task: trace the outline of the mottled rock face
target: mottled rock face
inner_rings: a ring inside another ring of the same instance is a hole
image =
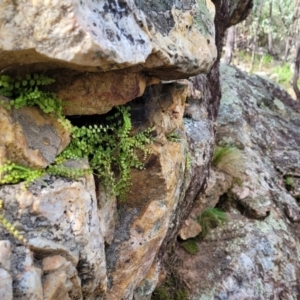
[[[192,0],[181,1],[107,0],[103,1],[55,0],[18,0],[0,2],[0,72],[13,76],[42,71],[57,81],[46,90],[55,93],[64,101],[66,115],[97,115],[84,120],[101,119],[99,115],[108,112],[112,107],[130,102],[133,132],[154,127],[152,151],[145,159],[145,170],[131,170],[132,185],[125,203],[104,193],[102,183],[90,176],[75,180],[47,175],[25,189],[23,184],[0,186],[0,200],[4,200],[1,213],[28,241],[23,245],[0,225],[0,299],[66,299],[149,300],[153,291],[165,276],[164,263],[168,261],[167,248],[172,249],[182,222],[206,187],[215,138],[215,121],[218,110],[220,95],[217,46],[220,51],[222,37],[229,18],[228,1]],[[68,143],[68,135],[58,129],[50,117],[44,117],[33,108],[7,112],[2,107],[0,120],[1,130],[0,158],[9,158],[21,164],[46,167]],[[181,81],[162,81],[185,78],[201,73],[209,73]],[[235,8],[244,7],[239,2]],[[11,149],[17,149],[16,155]]]
[[[289,299],[298,299],[300,294],[299,253],[300,246],[299,233],[300,209],[296,199],[299,192],[297,183],[299,164],[299,150],[300,145],[299,134],[300,115],[290,106],[294,106],[290,96],[278,87],[262,78],[247,75],[236,69],[222,66],[222,97],[218,120],[217,140],[220,145],[235,145],[243,153],[244,170],[239,179],[239,184],[230,182],[220,170],[215,169],[205,197],[200,198],[192,215],[200,215],[205,206],[216,206],[227,211],[228,219],[227,224],[213,230],[199,245],[199,253],[195,256],[187,255],[181,247],[178,251],[178,259],[185,262],[176,269],[190,290],[190,299],[266,299],[270,297]],[[289,184],[287,177],[291,180]]]
[[[56,80],[56,84],[52,88],[52,92],[55,92],[59,98],[65,100],[64,113],[66,115],[83,115],[102,114],[106,113],[115,106],[119,105],[123,105],[132,100],[143,95],[145,88],[149,85],[156,84],[160,82],[159,78],[149,77],[140,72],[130,72],[127,70],[113,71],[102,73],[81,73],[68,70],[59,70],[61,71],[51,72],[51,76]]]
[[[230,0],[229,3],[229,20],[227,26],[229,27],[237,24],[245,19],[251,11],[252,6],[253,4],[253,0],[247,0],[243,1],[235,0]]]
[[[0,198],[4,200],[4,215],[28,240],[26,248],[12,240],[14,246],[10,258],[7,263],[7,270],[18,283],[14,286],[14,298],[20,293],[24,294],[25,299],[59,299],[57,295],[64,295],[65,299],[74,295],[75,299],[90,299],[91,295],[98,295],[106,291],[106,264],[104,252],[104,242],[97,212],[97,203],[94,182],[91,176],[78,182],[50,177],[46,177],[26,190],[22,185],[0,187]],[[11,238],[5,230],[1,228],[1,240]],[[18,264],[26,264],[27,268],[17,267]],[[38,255],[33,262],[33,254]]]
[[[1,2],[0,8],[3,13],[0,20],[1,27],[0,36],[0,54],[1,58],[0,69],[12,68],[17,64],[39,64],[41,69],[50,68],[65,67],[79,70],[104,71],[134,66],[152,73],[161,78],[168,79],[184,77],[208,71],[216,58],[214,19],[215,11],[214,6],[210,0],[204,1],[186,1],[182,3],[178,1],[113,1],[94,1],[66,0],[36,1],[28,2],[20,0],[12,2]]]
[[[44,168],[54,161],[55,157],[69,144],[70,140],[69,134],[57,120],[55,117],[43,113],[40,109],[24,107],[20,109],[16,109],[8,110],[1,106],[0,107],[0,126],[1,130],[0,141],[0,163],[6,159],[22,165],[38,168]],[[1,99],[6,99],[2,97]]]

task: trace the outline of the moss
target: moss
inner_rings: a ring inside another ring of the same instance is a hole
[[[187,300],[189,299],[185,284],[181,281],[180,276],[178,276],[176,272],[174,270],[169,273],[169,274],[163,283],[157,288],[155,290],[152,295],[151,299],[154,300]]]
[[[241,178],[237,177],[233,177],[233,184],[235,184],[239,186],[240,188],[242,186],[243,182]]]
[[[192,255],[194,255],[198,253],[199,249],[197,244],[195,240],[193,239],[189,239],[185,241],[180,244],[186,252]]]
[[[161,286],[155,290],[151,298],[153,300],[188,300],[188,294],[186,290],[184,289],[183,288],[176,291],[174,292],[176,293],[170,293],[169,287],[163,285]]]

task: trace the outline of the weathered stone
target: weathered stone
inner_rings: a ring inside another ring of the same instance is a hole
[[[150,300],[153,292],[155,288],[158,284],[160,280],[160,275],[162,272],[162,266],[160,261],[156,260],[149,269],[144,279],[138,285],[134,292],[134,296],[133,299],[146,300]]]
[[[0,187],[0,199],[4,199],[4,214],[28,240],[29,253],[5,231],[0,228],[0,238],[11,240],[13,252],[11,266],[15,297],[33,298],[32,282],[36,282],[35,296],[43,289],[44,296],[50,299],[110,299],[115,300],[150,299],[152,291],[165,275],[161,261],[169,244],[173,245],[182,222],[188,215],[194,202],[205,189],[214,143],[214,125],[220,95],[218,65],[214,62],[217,56],[215,42],[221,45],[222,26],[228,23],[228,0],[216,1],[216,41],[214,23],[215,9],[212,1],[106,1],[52,0],[44,1],[36,0],[28,3],[22,0],[1,3],[0,32],[6,38],[0,39],[0,71],[4,68],[12,74],[45,70],[57,79],[56,86],[47,87],[58,91],[60,97],[68,100],[77,99],[70,104],[71,113],[104,113],[114,105],[126,102],[140,95],[153,76],[165,80],[189,77],[200,72],[210,72],[190,80],[191,89],[187,90],[185,83],[165,83],[161,85],[147,87],[142,97],[130,103],[135,132],[151,126],[155,126],[153,152],[145,161],[146,170],[132,170],[132,187],[125,203],[118,202],[116,214],[114,199],[106,206],[98,192],[98,207],[92,178],[77,181],[48,176],[30,186],[28,190],[22,189],[22,185]],[[15,280],[20,274],[18,267],[30,253],[36,259],[30,261],[31,283]],[[74,70],[99,72],[108,79],[101,84],[99,75],[78,73],[76,78]],[[191,110],[183,125],[182,120],[187,94]],[[109,246],[104,254],[104,239]],[[114,69],[114,73],[102,72]],[[115,73],[120,68],[125,72]],[[104,102],[106,92],[108,101]],[[40,23],[45,26],[33,26]],[[74,69],[62,71],[62,68]]]
[[[0,188],[0,197],[4,202],[4,214],[27,239],[29,248],[43,258],[53,255],[63,255],[73,266],[73,272],[77,266],[78,275],[81,280],[81,289],[84,299],[91,299],[106,290],[106,265],[104,251],[104,243],[99,222],[97,210],[97,203],[93,178],[90,174],[86,179],[75,181],[50,177],[45,177],[31,186],[28,190],[24,190],[21,184],[13,186],[5,186]],[[55,291],[64,279],[76,288],[66,287],[62,289],[64,293],[68,291],[70,296],[80,284],[77,277],[69,274],[65,271],[59,271],[62,281],[56,281],[54,275],[48,276],[48,283],[49,299],[55,295]],[[41,278],[41,273],[31,273],[37,278]],[[24,278],[24,288],[27,289],[27,284]],[[51,287],[50,282],[56,285]]]
[[[11,245],[9,241],[7,240],[3,240],[1,241],[0,242],[0,250],[1,248],[0,257],[0,266],[5,269],[5,270],[10,271],[11,265],[10,258],[11,260]]]
[[[52,92],[55,92],[59,98],[64,100],[65,105],[64,110],[64,115],[80,115],[103,114],[112,109],[112,107],[125,104],[131,100],[141,96],[144,92],[147,85],[161,82],[156,78],[147,77],[146,75],[139,72],[130,72],[127,70],[112,71],[103,73],[80,73],[68,70],[68,71],[61,70],[58,72],[48,74],[57,81],[53,87]]]
[[[229,27],[237,24],[241,22],[246,19],[250,12],[253,5],[253,0],[229,0],[229,11],[230,9],[229,16],[229,21],[227,26]]]
[[[201,231],[202,230],[201,227],[198,222],[194,218],[190,217],[187,219],[186,219],[181,228],[178,235],[182,240],[186,240],[190,238],[196,237]]]
[[[63,257],[59,255],[55,255],[50,257],[46,257],[42,262],[43,266],[43,270],[46,274],[43,283],[44,300],[69,299],[82,299],[81,286],[81,282],[77,275],[77,271],[75,267],[68,261]]]
[[[12,280],[12,278],[8,271],[7,271],[4,269],[0,268],[0,298],[3,300],[9,300],[13,299]]]
[[[168,141],[168,135],[178,128],[182,135],[182,119],[185,102],[186,92],[186,86],[172,83],[167,83],[160,86],[148,87],[146,92],[142,99],[131,104],[132,122],[139,127],[139,122],[143,117],[142,127],[154,126],[156,130],[155,142],[152,148],[152,152],[146,160],[145,165],[145,170],[131,170],[132,186],[126,200],[119,209],[114,239],[106,252],[109,274],[109,289],[106,295],[107,299],[132,299],[134,291],[140,282],[144,279],[156,256],[160,245],[165,237],[168,227],[172,221],[172,216],[181,196],[180,187],[184,180],[186,147],[184,139],[180,139],[176,142]]]
[[[101,231],[104,239],[107,244],[111,244],[112,241],[114,236],[115,230],[116,221],[118,212],[117,209],[117,201],[116,197],[112,192],[110,193],[104,193],[103,188],[100,183],[97,188],[98,209],[98,213]]]
[[[114,239],[107,251],[107,256],[108,266],[110,273],[110,288],[107,294],[107,299],[131,299],[135,288],[144,278],[148,270],[151,266],[157,253],[158,249],[164,238],[172,217],[172,212],[176,207],[180,196],[178,182],[183,179],[182,176],[184,170],[184,145],[177,143],[167,143],[163,146],[157,146],[153,149],[154,153],[151,157],[149,163],[147,170],[133,172],[132,177],[133,187],[130,192],[123,211],[119,212],[118,222]],[[147,185],[140,184],[147,180]],[[141,187],[137,190],[135,186]]]
[[[132,110],[133,123],[138,127],[144,128],[154,127],[156,132],[156,142],[165,143],[171,134],[175,132],[178,129],[182,129],[183,125],[182,120],[184,112],[187,93],[187,85],[184,83],[171,82],[173,83],[165,83],[160,85],[156,85],[148,87],[142,98],[143,99],[140,104],[133,103]]]
[[[2,106],[0,106],[0,126],[1,130],[0,141],[0,164],[5,158],[19,164],[39,168],[44,168],[54,161],[55,157],[69,144],[70,140],[69,134],[62,126],[55,117],[44,113],[36,107],[25,107],[18,109],[7,110]]]
[[[291,192],[292,186],[287,189],[283,176],[296,176],[299,166],[298,151],[300,144],[297,132],[299,131],[300,115],[288,106],[289,97],[279,97],[280,103],[285,103],[284,114],[273,101],[275,95],[285,95],[279,88],[256,76],[249,76],[236,69],[222,66],[222,87],[223,93],[218,120],[217,136],[219,145],[236,145],[244,152],[245,168],[239,184],[233,181],[233,187],[225,183],[226,179],[220,176],[216,177],[210,189],[217,192],[210,195],[215,197],[214,203],[227,212],[228,221],[222,226],[215,229],[198,245],[199,251],[194,257],[179,249],[176,253],[177,261],[184,261],[184,265],[176,265],[178,276],[187,284],[189,292],[189,299],[265,299],[272,296],[284,299],[298,299],[300,282],[299,263],[299,251],[300,247],[299,232],[300,210],[296,200]],[[217,187],[222,185],[229,190],[222,191]],[[216,168],[215,173],[219,172]]]
[[[170,1],[149,3],[142,1],[102,1],[102,2],[71,0],[56,1],[58,0],[27,2],[23,0],[19,0],[12,2],[1,2],[0,9],[3,13],[0,20],[1,27],[0,36],[0,69],[11,69],[20,64],[35,64],[35,70],[43,68],[71,68],[84,71],[104,71],[132,66],[138,66],[162,78],[170,79],[174,78],[185,77],[202,72],[207,72],[211,67],[217,56],[214,38],[214,21],[215,9],[211,1],[187,1],[183,3]],[[36,27],[32,24],[44,24]]]
[[[13,257],[14,261],[13,270],[14,278],[14,288],[13,292],[14,298],[18,299],[20,298],[26,300],[34,299],[39,300],[43,300],[43,291],[41,278],[42,272],[40,268],[36,267],[33,261],[33,253],[28,249],[21,248]]]

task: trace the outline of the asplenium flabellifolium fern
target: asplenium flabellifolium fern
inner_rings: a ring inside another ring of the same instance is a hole
[[[45,113],[51,113],[55,115],[60,123],[64,126],[66,130],[70,130],[71,126],[70,122],[67,120],[63,114],[63,101],[54,94],[49,92],[46,92],[40,89],[41,86],[46,86],[56,81],[42,74],[27,74],[22,77],[19,76],[15,78],[5,75],[0,75],[0,95],[10,98],[8,101],[4,100],[0,101],[0,104],[8,109],[14,108],[18,109],[25,106],[37,106]]]
[[[94,173],[100,180],[106,190],[112,190],[114,194],[118,196],[122,199],[125,199],[131,185],[130,168],[136,168],[140,169],[144,168],[144,164],[138,155],[139,151],[144,157],[151,152],[146,146],[151,142],[151,133],[152,129],[133,135],[131,135],[132,126],[131,121],[129,107],[121,106],[117,106],[117,111],[113,116],[106,118],[110,125],[93,125],[80,127],[74,126],[72,130],[72,139],[70,145],[56,158],[61,161],[68,159],[73,159],[88,158],[90,166]]]
[[[42,170],[36,170],[7,161],[0,167],[0,184],[4,184],[17,183],[24,180],[26,186],[36,179],[48,173],[49,174],[77,179],[80,177],[92,172],[97,175],[106,189],[111,191],[124,200],[131,184],[130,172],[131,168],[135,168],[142,169],[144,165],[140,158],[142,153],[144,159],[150,151],[147,146],[151,141],[151,134],[152,128],[132,136],[131,132],[132,127],[129,107],[119,106],[116,113],[107,119],[109,125],[93,125],[80,127],[74,126],[67,120],[63,114],[63,101],[59,99],[52,93],[42,91],[39,87],[53,83],[55,81],[47,76],[36,74],[31,75],[27,74],[24,78],[19,77],[15,78],[5,75],[0,76],[0,95],[11,98],[8,100],[3,100],[0,104],[9,109],[13,108],[16,109],[26,106],[37,106],[45,113],[50,113],[55,115],[62,124],[71,134],[72,139],[70,145],[55,159],[55,163]],[[66,167],[63,163],[68,159],[80,159],[85,158],[89,159],[90,168],[77,168],[77,169]]]

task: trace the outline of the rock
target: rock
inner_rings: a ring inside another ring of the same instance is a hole
[[[201,233],[201,227],[197,221],[191,217],[187,218],[189,219],[186,219],[181,228],[178,235],[182,240],[186,240],[190,238],[196,237],[197,235]]]
[[[206,188],[215,138],[215,122],[220,100],[219,69],[217,60],[217,48],[221,49],[222,37],[229,18],[228,1],[202,1],[103,1],[55,0],[26,2],[18,0],[0,3],[1,14],[0,20],[0,71],[14,76],[41,71],[56,79],[55,85],[48,86],[47,90],[58,93],[61,98],[71,102],[65,109],[66,114],[98,114],[106,112],[116,105],[131,101],[133,133],[154,126],[152,152],[145,160],[145,169],[131,171],[132,185],[125,203],[113,198],[106,199],[91,175],[77,181],[65,178],[46,176],[37,181],[26,190],[23,184],[0,186],[0,198],[4,200],[3,214],[28,241],[24,246],[1,227],[0,238],[11,242],[10,271],[0,267],[9,274],[7,285],[13,285],[13,297],[17,299],[102,299],[113,300],[150,299],[154,289],[168,273],[163,263],[173,257],[172,249],[183,221],[187,218],[195,201],[200,198]],[[182,82],[159,81],[186,78],[201,72],[206,73]],[[183,122],[186,97],[191,108]],[[7,151],[0,144],[0,154]]]
[[[133,124],[138,122],[143,125],[138,127],[144,128],[154,127],[156,132],[156,141],[160,141],[162,143],[166,142],[172,133],[175,133],[177,129],[182,130],[183,126],[182,120],[184,112],[187,93],[187,85],[174,82],[166,83],[149,87],[145,92],[139,105],[133,104],[132,110]],[[143,113],[146,119],[142,123],[140,113]]]
[[[28,300],[32,299],[43,300],[43,291],[41,278],[42,274],[42,270],[37,266],[35,264],[33,260],[33,253],[29,249],[25,249],[25,247],[18,247],[14,249],[14,254],[12,258],[12,267],[14,283],[13,298],[18,299],[24,299]]]
[[[12,278],[8,271],[7,271],[4,269],[0,268],[0,298],[4,300],[9,300],[13,299],[12,280]]]
[[[63,257],[59,255],[55,255],[50,257],[46,257],[42,262],[43,266],[43,270],[45,275],[43,283],[43,287],[44,297],[45,300],[66,299],[82,299],[81,286],[81,281],[78,276],[76,268],[72,264]]]
[[[211,186],[206,192],[206,200],[202,197],[199,211],[203,210],[211,194],[215,201],[210,203],[226,211],[228,220],[224,225],[211,231],[203,241],[198,243],[199,252],[193,256],[189,255],[179,247],[176,253],[176,259],[185,263],[177,264],[175,269],[179,276],[186,284],[190,299],[265,299],[271,296],[286,299],[298,299],[300,295],[298,287],[300,283],[299,264],[299,249],[300,245],[299,234],[300,209],[290,187],[285,186],[284,176],[298,177],[299,161],[296,149],[300,149],[300,141],[297,137],[300,123],[300,115],[289,105],[289,98],[277,87],[256,76],[247,75],[237,69],[221,65],[223,93],[218,120],[217,141],[219,145],[229,144],[238,146],[242,150],[245,163],[240,183],[232,181],[233,186],[227,184],[224,176],[214,176],[223,173],[216,168],[212,174]],[[276,103],[274,95],[282,95]],[[220,185],[226,190],[219,190]]]
[[[11,273],[10,275],[11,267],[11,245],[9,241],[7,240],[1,240],[0,243],[0,295],[0,299],[6,300],[10,300],[13,299],[13,295],[12,282],[13,284]]]
[[[240,1],[242,0],[230,0],[229,3],[229,21],[227,26],[229,27],[237,24],[245,20],[251,11],[253,4],[252,0]]]
[[[33,107],[25,107],[18,109],[7,110],[2,106],[0,106],[0,127],[3,133],[0,137],[0,163],[6,159],[22,165],[37,168],[44,168],[54,161],[55,157],[70,143],[70,135],[57,120],[56,118],[48,114],[43,113],[40,109]]]
[[[8,271],[10,271],[11,267],[10,258],[11,260],[11,245],[9,241],[7,240],[1,240],[0,243],[0,250],[1,248],[0,257],[0,264],[2,268]]]
[[[146,86],[158,83],[161,81],[156,78],[147,76],[140,72],[130,72],[127,70],[113,71],[102,73],[83,73],[67,70],[61,70],[58,72],[50,72],[49,76],[55,79],[56,83],[52,87],[51,91],[57,94],[59,98],[64,100],[65,105],[64,110],[64,115],[81,115],[102,114],[106,113],[115,106],[125,104],[131,100],[141,96],[144,93]]]
[[[24,0],[18,0],[13,3],[7,2],[2,2],[0,8],[3,13],[1,19],[0,44],[1,70],[6,68],[14,69],[16,65],[25,64],[34,65],[34,69],[69,68],[84,71],[106,71],[128,67],[138,67],[151,73],[159,78],[172,79],[189,76],[203,72],[207,72],[211,67],[217,56],[214,37],[214,22],[215,8],[211,1],[188,1],[184,3],[168,1],[161,3],[149,3],[145,1],[120,1],[86,2],[77,0],[49,1],[36,1],[25,4]],[[31,24],[44,24],[36,28]]]
[[[84,179],[77,181],[46,176],[42,180],[31,185],[27,191],[22,188],[22,184],[11,186],[0,187],[0,197],[4,202],[4,216],[27,238],[30,249],[35,253],[39,253],[39,259],[43,259],[47,273],[51,268],[55,271],[45,277],[44,287],[49,299],[54,299],[58,294],[83,295],[84,299],[91,299],[106,290],[106,264],[104,252],[104,243],[98,218],[97,205],[93,178],[90,174]],[[22,280],[22,291],[29,296],[29,292],[24,291],[32,288],[33,280],[41,280],[41,270],[34,273],[34,267]],[[63,262],[55,261],[58,265],[62,263],[66,266],[58,270],[54,266],[53,255],[58,255]],[[49,267],[49,259],[52,259],[52,267]],[[42,284],[40,288],[43,294]]]
[[[146,300],[150,300],[153,292],[155,288],[158,284],[160,281],[160,276],[162,272],[162,266],[160,260],[156,260],[149,269],[144,279],[138,285],[134,292],[134,296],[133,299]]]
[[[115,230],[116,221],[118,213],[117,208],[117,200],[115,195],[111,194],[111,192],[110,191],[106,193],[104,192],[103,188],[100,183],[97,188],[98,209],[98,213],[101,231],[104,239],[107,244],[111,244],[112,241],[114,236]]]
[[[132,172],[132,179],[133,186],[127,199],[119,213],[114,239],[106,252],[107,261],[109,273],[109,289],[107,293],[107,299],[132,299],[134,291],[140,282],[144,279],[147,272],[153,263],[159,248],[166,234],[169,225],[172,219],[172,213],[176,208],[180,195],[178,181],[182,181],[182,177],[184,170],[184,146],[180,143],[167,143],[164,145],[157,145],[153,150],[154,152],[150,158],[146,170]],[[142,182],[147,182],[147,185],[142,185]],[[139,189],[134,188],[139,185]]]

